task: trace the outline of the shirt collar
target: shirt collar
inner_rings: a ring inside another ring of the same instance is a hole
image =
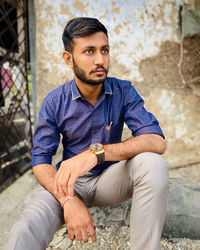
[[[112,95],[113,93],[109,84],[108,79],[109,78],[107,78],[104,83],[105,94],[109,94]]]
[[[82,97],[79,91],[75,82],[75,79],[72,80],[71,88],[72,96],[72,100],[75,100],[79,98],[83,98]],[[105,94],[109,94],[112,95],[113,93],[109,84],[108,80],[106,79],[104,83]]]
[[[72,81],[71,88],[72,96],[72,100],[75,100],[81,97],[82,97],[76,85],[75,80],[74,78]]]

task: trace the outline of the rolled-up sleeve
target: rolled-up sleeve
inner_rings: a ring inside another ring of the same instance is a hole
[[[37,124],[33,139],[32,160],[31,166],[33,167],[40,164],[51,164],[52,160],[52,156],[56,153],[60,140],[60,134],[56,125],[56,120],[55,115],[54,106],[52,101],[45,98],[42,104],[42,106],[39,115],[38,124]]]
[[[164,135],[161,129],[157,120],[153,114],[147,111],[144,107],[144,102],[137,92],[134,87],[130,84],[129,87],[126,92],[125,105],[124,104],[125,110],[124,115],[125,121],[125,122],[131,131],[133,136],[137,136],[143,134],[151,134],[149,133],[161,135],[164,139]]]

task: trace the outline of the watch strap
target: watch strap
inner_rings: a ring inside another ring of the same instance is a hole
[[[96,154],[98,161],[98,165],[102,164],[103,162],[104,164],[105,158],[104,150],[100,151],[102,152],[96,152]]]

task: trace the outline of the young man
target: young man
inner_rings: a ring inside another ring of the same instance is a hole
[[[143,107],[143,101],[130,82],[113,78],[107,77],[110,62],[108,37],[106,28],[95,18],[73,18],[66,26],[63,33],[63,41],[65,49],[63,57],[67,66],[73,70],[74,79],[66,83],[50,93],[44,100],[40,111],[38,124],[34,136],[34,146],[32,152],[32,165],[34,174],[41,185],[34,191],[31,202],[24,211],[20,219],[14,226],[8,238],[7,249],[35,249],[45,249],[58,228],[65,222],[69,238],[87,242],[89,236],[95,243],[96,237],[94,223],[87,206],[105,206],[116,205],[132,197],[132,204],[130,220],[131,236],[131,249],[140,250],[159,250],[161,234],[164,222],[167,202],[168,184],[167,168],[160,154],[164,153],[166,147],[163,134],[155,117]],[[60,139],[62,134],[63,154],[62,161],[57,164],[57,168],[51,165],[51,160],[57,149]],[[131,139],[121,142],[121,137],[124,121],[131,130],[133,135]]]

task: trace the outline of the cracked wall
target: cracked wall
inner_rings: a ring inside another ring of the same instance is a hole
[[[44,96],[51,90],[72,78],[72,72],[65,66],[62,56],[63,47],[61,38],[64,27],[68,20],[74,17],[83,16],[90,16],[98,18],[108,29],[111,48],[111,65],[109,75],[129,80],[136,86],[139,93],[143,96],[146,101],[146,107],[154,113],[160,122],[167,139],[169,151],[168,152],[172,153],[177,150],[179,153],[187,151],[189,156],[192,151],[191,161],[199,157],[200,137],[199,129],[200,123],[199,97],[195,95],[193,91],[181,85],[178,77],[179,45],[180,40],[178,34],[179,16],[180,6],[185,5],[190,7],[194,7],[195,1],[187,0],[120,0],[116,1],[98,0],[94,1],[82,0],[59,0],[55,1],[47,0],[35,0],[36,18],[36,61],[37,83],[37,102],[39,107]],[[173,77],[170,76],[173,70]]]

